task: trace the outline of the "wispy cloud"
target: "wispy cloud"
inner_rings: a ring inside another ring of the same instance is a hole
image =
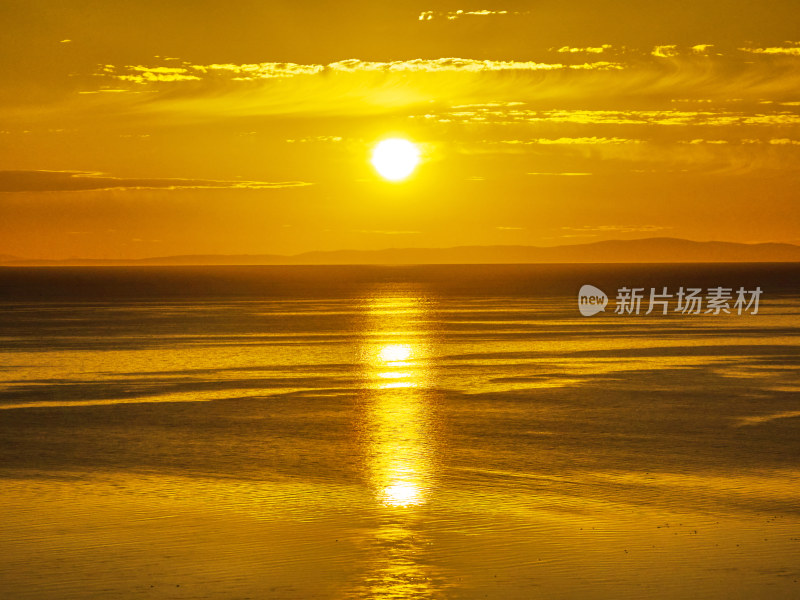
[[[188,69],[183,67],[162,67],[130,66],[126,68],[131,72],[125,74],[117,75],[113,75],[116,79],[138,83],[153,82],[168,82],[191,81],[198,81],[200,78],[190,73]]]
[[[770,145],[774,145],[793,146],[800,145],[800,140],[785,138],[772,138],[767,141]]]
[[[654,233],[671,229],[670,227],[666,227],[654,225],[589,225],[591,226],[569,227],[562,227],[560,228],[564,233],[558,236],[564,238],[597,237],[608,234]]]
[[[563,46],[556,49],[557,53],[581,54],[585,53],[592,54],[600,54],[612,48],[611,44],[605,44],[601,46],[591,47],[577,47]]]
[[[771,55],[800,56],[800,45],[791,45],[793,46],[771,47],[765,47],[761,48],[757,47],[743,47],[739,48],[740,51],[754,54]]]
[[[614,122],[633,121],[662,124],[708,121],[771,124],[794,115],[720,114],[718,110],[698,111],[639,110],[643,98],[649,106],[680,100],[687,102],[728,103],[735,97],[742,102],[793,101],[797,87],[795,47],[787,45],[782,54],[757,48],[748,49],[747,60],[734,49],[724,53],[707,43],[683,47],[670,43],[643,52],[604,44],[595,46],[564,46],[552,49],[553,60],[498,60],[451,57],[381,61],[369,61],[353,58],[325,64],[276,62],[195,64],[185,61],[165,60],[153,65],[104,65],[90,77],[81,78],[86,87],[78,92],[85,103],[76,103],[69,109],[111,115],[115,107],[127,114],[169,114],[184,121],[205,118],[300,114],[315,115],[366,115],[405,111],[420,119],[420,107],[438,107],[432,118],[458,120],[525,120]],[[550,113],[521,112],[519,102],[549,105]],[[578,103],[582,111],[554,111],[555,106]],[[464,105],[474,106],[445,116],[441,108]],[[619,106],[616,111],[589,110],[603,101],[604,106]],[[624,109],[637,104],[637,111]]]
[[[436,19],[442,19],[452,21],[464,18],[477,17],[511,16],[528,14],[527,11],[523,12],[503,10],[492,10],[485,9],[481,10],[466,10],[444,11],[422,11],[418,17],[418,21],[430,21]]]
[[[664,230],[669,228],[663,226],[651,225],[588,225],[590,226],[572,227],[562,227],[561,230],[576,231],[591,231],[604,232],[611,231],[627,233],[640,232],[651,232]]]
[[[235,64],[231,63],[200,65],[189,64],[187,70],[211,76],[234,75],[232,81],[245,81],[262,79],[287,78],[305,75],[313,75],[323,71],[326,66],[315,64],[307,65],[291,63],[264,62],[259,63]]]
[[[584,176],[589,176],[593,173],[585,172],[530,172],[526,175],[539,176],[565,176],[569,177]]]
[[[396,236],[397,235],[417,235],[422,233],[420,231],[412,230],[354,230],[355,233]]]
[[[677,56],[679,52],[676,45],[662,45],[654,47],[651,53],[654,56],[662,58],[667,58]]]
[[[434,119],[443,122],[510,124],[520,123],[606,125],[653,125],[676,126],[692,125],[699,126],[761,125],[800,125],[800,116],[796,112],[785,110],[748,114],[738,111],[721,109],[688,111],[684,110],[590,110],[583,109],[567,110],[536,110],[520,107],[518,102],[514,108],[490,106],[448,111],[437,114],[426,114],[422,118]]]
[[[698,44],[691,47],[691,51],[696,54],[705,55],[709,53],[714,46],[713,44]]]
[[[438,59],[416,59],[403,61],[381,62],[363,61],[355,59],[341,61],[329,64],[327,68],[334,71],[353,72],[420,72],[424,73],[447,72],[469,72],[473,73],[488,72],[519,71],[553,71],[569,69],[581,70],[604,69],[619,69],[623,66],[603,61],[593,63],[573,64],[551,63],[532,61],[515,61],[481,60],[458,58],[442,58]]]
[[[296,181],[283,182],[229,181],[164,178],[160,179],[144,178],[118,178],[95,172],[34,170],[32,171],[0,171],[0,193],[29,192],[51,192],[126,189],[206,189],[217,188],[240,189],[271,189],[308,186],[312,183]]]
[[[608,144],[629,144],[642,143],[643,140],[613,137],[611,138],[605,137],[563,137],[559,138],[539,138],[527,140],[501,140],[495,143],[514,145],[585,145]]]
[[[206,80],[211,82],[226,79],[233,81],[254,81],[340,73],[472,73],[518,71],[550,71],[567,70],[622,69],[621,65],[604,61],[590,63],[570,64],[529,61],[515,61],[483,60],[449,57],[436,59],[416,59],[397,61],[366,61],[358,59],[348,59],[326,64],[305,64],[269,62],[242,64],[209,64],[205,65],[185,63],[180,67],[130,65],[119,67],[107,64],[95,75],[139,84]]]
[[[340,136],[336,136],[318,135],[320,136],[315,136],[299,138],[289,138],[285,140],[288,143],[337,143],[341,142],[345,139]]]
[[[157,119],[166,114],[176,123],[190,123],[205,119],[297,115],[329,116],[376,115],[417,109],[423,106],[491,102],[518,92],[523,99],[567,92],[572,94],[585,87],[591,73],[619,72],[623,65],[607,61],[552,62],[486,60],[446,57],[437,59],[416,59],[384,62],[349,59],[323,65],[286,63],[223,64],[195,65],[185,63],[163,67],[166,71],[145,65],[119,66],[105,65],[93,77],[84,79],[88,88],[78,91],[82,102],[73,102],[66,109],[80,118],[104,119],[117,114],[151,116]],[[39,109],[34,117],[40,121],[47,113]],[[102,91],[127,89],[128,93]],[[62,118],[66,111],[61,107],[58,113]]]

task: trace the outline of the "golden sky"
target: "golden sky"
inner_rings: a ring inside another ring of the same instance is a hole
[[[313,250],[505,244],[551,245],[644,237],[679,237],[697,240],[800,243],[800,210],[797,197],[800,150],[800,47],[796,0],[595,1],[463,2],[379,2],[4,0],[0,12],[0,253],[32,258],[130,258],[181,254],[296,253]],[[423,160],[410,178],[396,183],[383,180],[368,163],[373,145],[389,136],[416,142]]]

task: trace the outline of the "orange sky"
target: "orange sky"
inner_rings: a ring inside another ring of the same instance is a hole
[[[546,245],[659,236],[744,242],[800,242],[800,210],[797,198],[800,145],[800,50],[794,1],[570,2],[199,2],[10,0],[0,6],[0,253],[30,258],[128,258],[182,254],[295,253],[312,250],[500,244]],[[420,145],[424,160],[411,178],[397,184],[383,181],[368,164],[371,146],[386,136],[409,138]]]

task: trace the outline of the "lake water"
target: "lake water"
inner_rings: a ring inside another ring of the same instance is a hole
[[[621,599],[638,598],[771,599],[800,598],[800,265],[560,265],[373,267],[0,268],[0,599],[337,599],[474,598]],[[676,290],[680,287],[763,289],[758,313],[684,314],[615,314],[614,298],[622,286]],[[578,313],[577,294],[582,284],[594,284],[611,297],[606,311],[588,318]]]

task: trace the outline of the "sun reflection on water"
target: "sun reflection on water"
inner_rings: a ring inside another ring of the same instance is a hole
[[[416,328],[425,308],[420,299],[412,296],[378,296],[372,298],[367,305],[367,335],[363,353],[370,398],[369,404],[370,472],[377,499],[386,507],[409,507],[425,503],[431,472],[431,458],[429,432],[429,413],[424,396],[429,374],[426,346],[424,338]]]
[[[393,389],[417,387],[418,383],[416,380],[418,375],[414,369],[415,349],[411,344],[388,344],[379,347],[376,359],[372,361],[377,371],[376,377],[381,380],[390,380],[375,383],[378,389]]]
[[[414,352],[412,347],[408,344],[391,344],[382,347],[379,352],[379,357],[382,362],[390,364],[403,363],[413,357]]]
[[[389,287],[374,294],[365,305],[364,341],[361,350],[366,395],[365,432],[369,484],[381,513],[381,524],[366,541],[370,548],[371,564],[363,580],[363,588],[355,595],[370,598],[427,598],[435,594],[437,575],[425,559],[427,549],[424,532],[419,525],[423,508],[431,499],[432,482],[434,478],[434,447],[435,441],[430,390],[433,386],[431,366],[429,333],[424,327],[427,309],[426,303],[419,296],[396,292]]]
[[[426,423],[418,400],[408,397],[408,392],[414,388],[403,381],[395,385],[388,384],[380,389],[373,413],[374,436],[371,451],[371,465],[373,484],[378,498],[384,506],[405,507],[424,503],[427,490],[426,483],[430,476],[430,454],[426,434]]]

